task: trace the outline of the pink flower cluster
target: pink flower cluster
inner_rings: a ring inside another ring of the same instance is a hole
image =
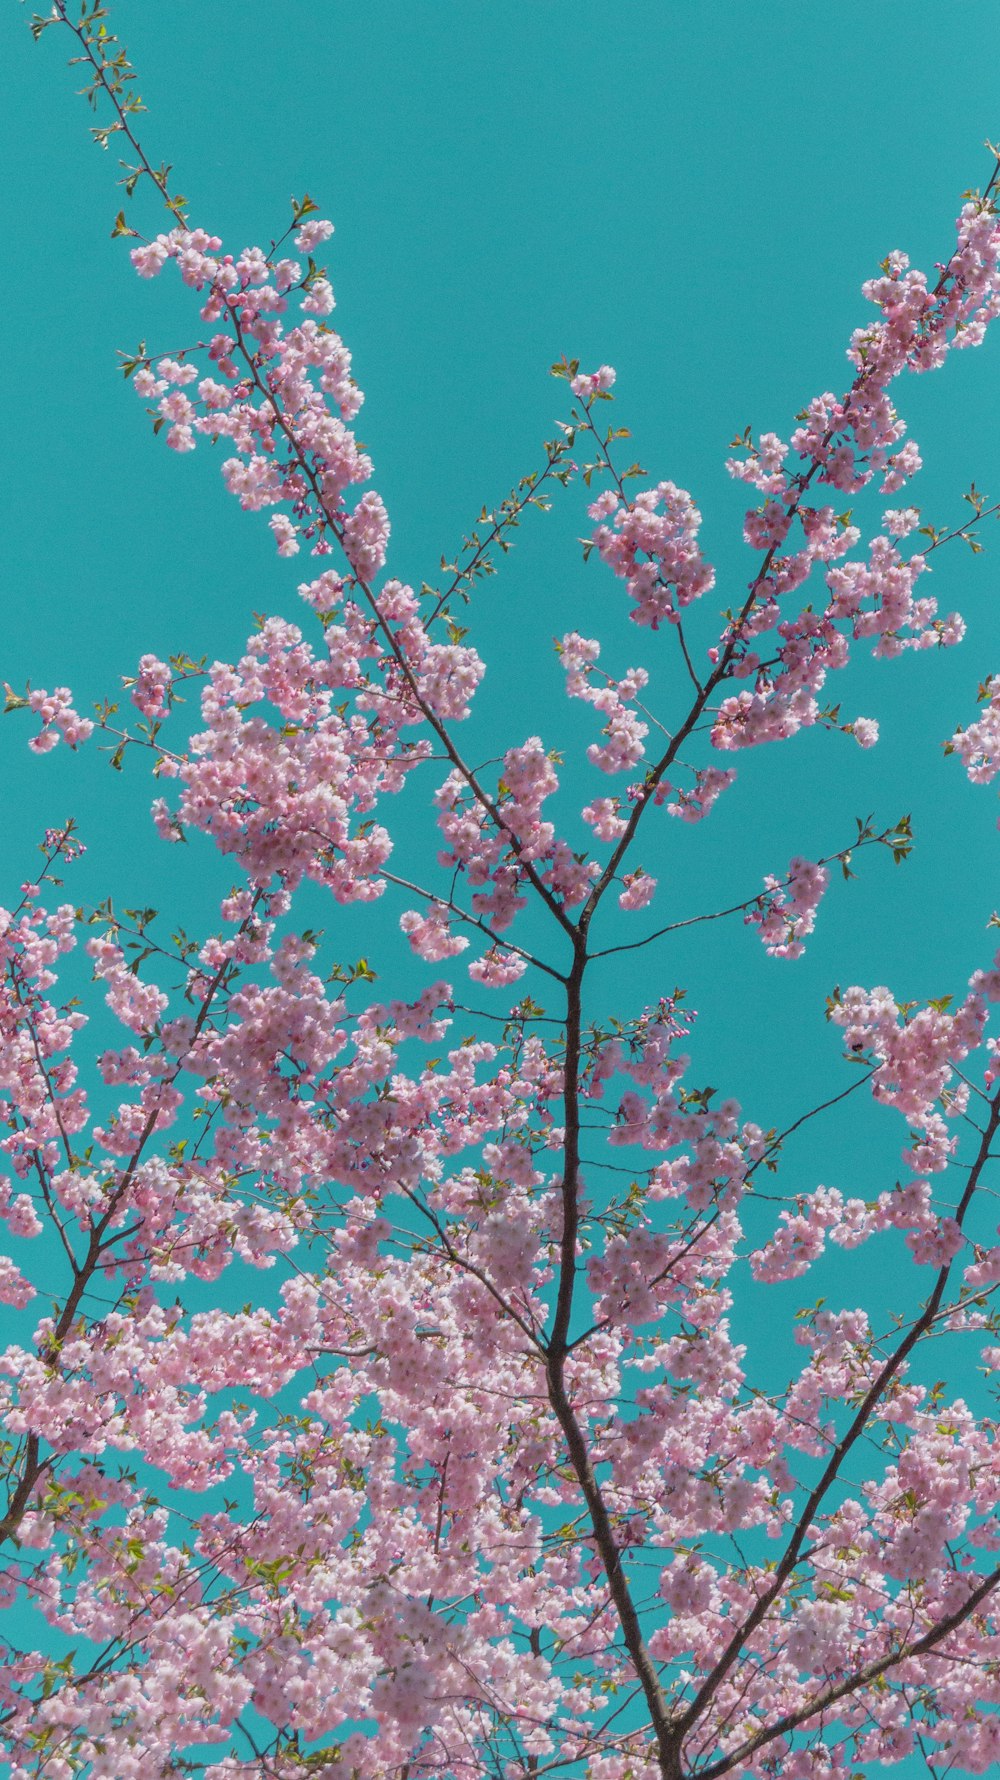
[[[208,832],[222,852],[234,854],[258,883],[276,876],[293,888],[305,875],[326,885],[340,901],[370,899],[384,888],[379,874],[392,848],[386,829],[369,818],[378,796],[400,790],[410,770],[427,756],[427,742],[401,740],[400,730],[423,719],[417,700],[386,691],[366,672],[365,661],[384,662],[374,622],[351,604],[341,626],[330,625],[320,651],[304,641],[298,627],[277,619],[267,619],[236,666],[213,663],[201,698],[205,730],[192,739],[189,756],[179,765],[169,758],[161,762],[161,775],[179,777],[182,789],[175,813],[162,798],[153,808],[162,830],[174,836],[188,826]],[[444,667],[425,646],[420,656],[426,698],[454,705],[475,683],[478,674],[461,662]],[[345,685],[357,695],[353,714],[339,707],[339,692]],[[265,708],[276,708],[281,721],[275,726]],[[396,659],[388,656],[387,671],[396,672]]]
[[[153,654],[144,654],[139,661],[139,672],[131,691],[131,700],[148,720],[154,721],[163,716],[167,708],[172,681],[172,673],[170,667]]]
[[[378,495],[366,494],[352,511],[344,501],[349,488],[370,478],[372,467],[350,427],[364,399],[351,375],[351,358],[340,337],[324,323],[334,304],[330,282],[291,259],[272,260],[257,247],[221,256],[221,240],[201,230],[178,227],[131,251],[139,275],[152,278],[173,260],[186,284],[205,294],[200,317],[209,324],[222,324],[206,349],[214,375],[201,375],[189,354],[139,366],[133,386],[167,430],[167,443],[178,452],[194,449],[198,436],[227,441],[236,453],[222,464],[225,484],[247,510],[284,506],[270,521],[280,555],[294,555],[305,539],[318,552],[330,548],[331,534],[343,541],[357,577],[368,582],[385,561],[388,519]],[[298,238],[315,245],[332,233],[332,225],[319,223]],[[288,328],[282,319],[294,295],[304,318]]]
[[[794,1210],[785,1209],[780,1214],[777,1230],[762,1247],[751,1254],[751,1266],[755,1279],[771,1282],[796,1278],[804,1274],[823,1253],[828,1239],[844,1248],[852,1249],[868,1238],[880,1226],[865,1201],[858,1198],[845,1199],[839,1190],[821,1186],[811,1193],[798,1196]]]
[[[992,782],[1000,768],[1000,677],[994,676],[988,678],[982,690],[982,698],[986,707],[975,722],[956,731],[948,747],[959,754],[970,780],[978,785]]]
[[[18,1155],[42,1159],[65,1228],[84,1236],[105,1218],[104,1294],[119,1280],[132,1298],[59,1332],[46,1312],[30,1345],[15,1338],[0,1359],[7,1424],[15,1434],[43,1430],[52,1473],[19,1521],[24,1577],[45,1583],[46,1611],[80,1643],[140,1636],[143,1689],[121,1692],[113,1671],[82,1667],[40,1699],[19,1658],[7,1670],[9,1737],[52,1723],[85,1753],[97,1723],[116,1766],[129,1741],[167,1752],[225,1737],[241,1706],[303,1737],[336,1737],[368,1780],[422,1748],[429,1729],[450,1748],[474,1747],[483,1687],[544,1758],[583,1756],[603,1697],[580,1674],[623,1675],[619,1645],[592,1645],[593,1591],[602,1587],[591,1541],[545,1539],[546,1516],[578,1504],[578,1486],[544,1402],[544,1367],[529,1338],[544,1331],[564,1205],[554,1164],[565,1085],[563,1048],[514,1027],[500,1043],[450,1041],[449,988],[436,981],[414,1002],[361,1002],[316,974],[313,940],[276,930],[289,898],[240,892],[226,902],[227,927],[192,959],[183,1012],[128,965],[114,931],[89,945],[128,1043],[101,1058],[105,1083],[125,1096],[95,1128],[91,1158],[66,1167],[55,1123],[29,1130],[33,1104],[50,1109],[35,1046],[51,1075],[77,1030],[48,1001],[58,957],[74,943],[72,908],[8,920],[5,1056],[22,1060],[3,1081],[17,1086]],[[659,1555],[658,1603],[646,1632],[657,1661],[713,1666],[729,1632],[721,1602],[745,1615],[761,1597],[745,1578],[747,1535],[788,1542],[799,1514],[795,1455],[827,1457],[883,1361],[861,1313],[819,1310],[797,1328],[806,1358],[782,1401],[746,1387],[749,1352],[729,1334],[730,1277],[746,1242],[740,1218],[749,1180],[771,1143],[733,1101],[687,1088],[690,1015],[670,999],[615,1033],[587,1036],[581,1084],[585,1108],[612,1110],[608,1138],[634,1179],[625,1200],[581,1186],[582,1266],[594,1328],[574,1346],[566,1384],[623,1543]],[[807,1700],[811,1680],[890,1648],[900,1629],[885,1582],[917,1578],[931,1614],[957,1598],[949,1550],[964,1530],[992,1525],[997,1483],[989,1435],[959,1404],[933,1404],[901,1367],[869,1425],[868,1483],[857,1500],[839,1491],[811,1526],[808,1588],[779,1589],[756,1622],[753,1709],[769,1713],[774,1675],[789,1712]],[[829,1239],[851,1248],[877,1231],[903,1233],[916,1262],[946,1269],[966,1240],[918,1180],[870,1205],[826,1187],[801,1198],[750,1262],[760,1288],[804,1274]],[[880,1096],[922,1117],[982,1028],[976,1011],[918,1013],[903,1026],[882,992],[849,990],[838,1021],[894,1072]],[[185,1306],[184,1281],[214,1279],[226,1265],[270,1266],[299,1244],[300,1263],[265,1303],[239,1310]],[[122,1453],[194,1500],[187,1543],[116,1464]],[[549,786],[543,757],[531,743],[504,764],[520,823],[537,814]],[[225,1113],[191,1154],[157,1154],[184,1093]],[[334,1207],[322,1264],[303,1264],[313,1194]],[[397,1210],[402,1195],[440,1222],[448,1241],[414,1243]],[[13,1241],[37,1230],[36,1194],[1,1194]],[[864,1711],[865,1748],[887,1747],[895,1708],[878,1693]],[[747,1681],[735,1677],[712,1700],[703,1735],[721,1736]],[[0,1298],[25,1312],[35,1289],[28,1269],[2,1262]],[[513,1634],[535,1616],[558,1629],[558,1644],[537,1655]],[[219,1484],[249,1492],[254,1514],[196,1497]],[[86,1540],[86,1567],[63,1567],[64,1534]],[[982,1290],[995,1258],[981,1256],[966,1269],[968,1286]],[[622,1391],[636,1404],[630,1417],[606,1415]],[[230,1588],[233,1613],[218,1616],[218,1588]],[[356,1728],[377,1718],[377,1742]],[[414,1042],[437,1053],[421,1067]]]
[[[630,505],[612,491],[603,492],[589,509],[591,518],[600,521],[592,539],[601,557],[626,584],[634,609],[630,615],[635,623],[657,630],[662,622],[677,623],[681,611],[714,586],[714,572],[701,555],[697,540],[702,518],[688,493],[666,480],[653,489],[640,492]]]
[[[982,994],[976,991],[982,979],[973,978],[973,991],[953,1014],[942,1007],[927,1007],[900,1022],[900,1011],[890,991],[882,985],[869,991],[856,987],[848,988],[830,1008],[829,1019],[843,1029],[846,1048],[859,1054],[870,1053],[878,1060],[872,1084],[875,1097],[896,1108],[919,1129],[927,1129],[932,1108],[951,1079],[953,1066],[965,1059],[981,1042],[987,1010]]]
[[[814,930],[817,909],[829,882],[829,872],[825,867],[796,856],[790,860],[786,878],[782,880],[770,875],[765,878],[765,890],[744,914],[745,923],[756,927],[767,952],[773,957],[796,958],[803,954],[805,937]]]
[[[469,901],[472,917],[495,933],[506,932],[527,903],[525,892],[534,885],[566,910],[584,902],[601,872],[600,863],[575,853],[543,814],[543,807],[560,785],[553,761],[537,735],[505,751],[495,802],[471,791],[466,777],[458,770],[450,773],[435,795],[439,826],[447,844],[438,856],[440,865],[459,872],[470,891]],[[417,915],[406,916],[412,944],[445,945],[444,926],[460,919],[460,911],[448,917],[441,903],[424,924]],[[488,958],[469,967],[475,980],[500,985],[511,979],[513,961],[505,962],[499,975],[496,949],[491,948]],[[597,820],[608,834],[607,817],[598,815]]]
[[[866,284],[864,294],[882,310],[882,320],[855,333],[849,353],[857,373],[849,393],[840,400],[828,393],[811,401],[789,447],[771,432],[762,435],[748,457],[730,462],[731,474],[759,489],[764,505],[746,516],[745,540],[766,557],[751,587],[751,598],[722,641],[736,673],[756,675],[756,690],[722,700],[713,732],[715,746],[730,748],[788,736],[819,718],[816,696],[830,670],[842,667],[849,656],[845,628],[854,638],[873,637],[880,655],[959,641],[965,626],[956,614],[940,620],[934,599],[914,596],[914,586],[928,565],[920,552],[905,559],[894,543],[908,534],[920,519],[914,508],[884,513],[885,534],[871,540],[867,563],[856,561],[826,570],[826,608],[808,607],[796,618],[782,618],[781,600],[807,580],[814,566],[843,556],[860,540],[860,532],[830,506],[812,507],[804,497],[811,480],[853,495],[879,475],[883,492],[895,493],[921,466],[915,445],[899,443],[905,430],[888,397],[888,386],[902,371],[936,369],[950,348],[979,344],[1000,310],[999,229],[991,207],[969,202],[958,219],[958,247],[931,291],[923,274],[909,269],[905,254],[890,254],[882,277]],[[767,666],[749,644],[772,630],[778,634],[775,661]],[[793,525],[803,534],[798,549],[786,550]],[[788,466],[790,451],[798,457],[799,468]]]
[[[688,822],[699,822],[707,815],[721,794],[735,782],[736,774],[735,769],[724,769],[708,766],[697,770],[693,787],[677,792],[675,801],[668,803],[668,812]],[[673,789],[661,782],[653,800],[658,802]]]
[[[594,640],[584,638],[573,632],[563,637],[559,650],[567,674],[566,687],[567,695],[587,702],[604,717],[603,743],[588,746],[587,755],[591,763],[607,774],[626,770],[636,765],[645,756],[644,739],[648,733],[648,728],[629,707],[648,684],[648,674],[641,668],[629,669],[619,682],[605,675],[603,685],[594,685],[594,668],[600,653],[600,644]]]
[[[93,721],[80,716],[73,707],[71,689],[57,686],[51,693],[42,689],[28,690],[25,701],[33,713],[40,717],[43,727],[28,743],[32,751],[39,754],[51,751],[62,737],[71,748],[76,748],[93,734],[95,726]]]
[[[579,374],[570,379],[570,386],[574,394],[586,403],[590,403],[598,393],[608,392],[614,385],[616,380],[616,372],[610,365],[602,365],[596,372]]]

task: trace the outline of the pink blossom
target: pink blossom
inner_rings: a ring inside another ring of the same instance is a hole
[[[331,237],[334,232],[334,225],[329,220],[309,219],[302,224],[295,237],[296,246],[303,252],[310,253],[323,242]]]
[[[829,872],[823,867],[796,856],[789,863],[787,878],[784,882],[772,876],[765,878],[765,891],[748,909],[744,917],[746,923],[757,927],[763,944],[770,956],[789,958],[799,957],[804,950],[803,940],[815,927],[816,910],[829,882]]]
[[[74,749],[93,734],[95,726],[91,720],[80,717],[73,707],[71,689],[57,686],[51,693],[40,689],[27,692],[26,701],[29,708],[41,718],[43,729],[29,744],[35,752],[46,752],[55,746],[60,736]]]
[[[285,514],[272,515],[268,523],[276,542],[279,556],[289,557],[298,553],[300,549],[299,538],[295,527]]]
[[[468,966],[468,975],[474,980],[490,987],[506,987],[521,977],[527,968],[527,961],[516,954],[493,947],[480,959],[472,961]]]
[[[170,667],[153,654],[145,654],[140,658],[139,671],[131,692],[132,701],[147,719],[154,720],[162,716],[166,708],[172,676]]]
[[[656,879],[640,869],[625,875],[623,882],[623,888],[618,897],[618,905],[626,911],[633,912],[648,905],[656,891]]]
[[[35,1289],[24,1277],[10,1258],[0,1254],[0,1301],[19,1309],[24,1308],[35,1296]]]
[[[435,962],[465,950],[470,943],[467,937],[453,931],[448,919],[447,911],[439,905],[433,905],[424,916],[412,911],[403,914],[400,919],[400,927],[407,936],[411,946],[418,955],[428,961]]]
[[[849,727],[859,745],[865,749],[871,748],[877,744],[879,736],[879,727],[876,720],[860,717],[853,720]]]
[[[603,364],[596,372],[576,375],[570,381],[570,387],[575,395],[586,401],[591,400],[596,392],[606,392],[612,388],[616,380],[616,374],[613,368]]]

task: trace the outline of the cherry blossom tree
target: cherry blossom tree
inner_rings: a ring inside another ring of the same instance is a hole
[[[389,519],[353,426],[361,403],[322,259],[333,228],[305,197],[280,240],[232,252],[196,222],[140,141],[133,71],[101,5],[56,3],[31,29],[67,38],[132,192],[153,189],[169,214],[151,239],[117,215],[138,276],[179,278],[192,305],[189,347],[126,358],[131,386],[174,452],[216,446],[226,490],[269,524],[279,556],[306,560],[298,618],[262,617],[234,663],[143,655],[119,703],[80,715],[69,689],[8,691],[8,708],[33,715],[32,749],[107,745],[114,765],[152,762],[160,836],[224,855],[234,882],[205,935],[168,934],[149,910],[77,909],[60,887],[80,845],[72,822],[44,836],[42,868],[2,915],[3,1254],[0,1293],[17,1329],[0,1362],[5,1434],[3,1746],[10,1780],[205,1775],[205,1780],[586,1775],[596,1780],[814,1776],[897,1764],[982,1773],[1000,1759],[1000,1443],[976,1369],[1000,1368],[992,1149],[1000,1121],[1000,967],[990,957],[951,1001],[903,1006],[882,986],[837,990],[826,1011],[850,1065],[798,1121],[862,1092],[905,1121],[904,1178],[869,1201],[781,1177],[786,1131],[752,1122],[730,1094],[693,1086],[684,1047],[694,1019],[679,988],[667,993],[669,902],[639,858],[669,857],[672,823],[700,823],[734,787],[736,755],[819,725],[873,746],[877,723],[824,704],[827,682],[869,645],[881,657],[957,643],[964,627],[922,590],[930,555],[995,508],[935,532],[905,503],[921,458],[892,402],[895,380],[980,344],[1000,309],[999,157],[931,278],[892,252],[866,287],[845,390],[809,400],[787,439],[746,431],[728,468],[748,489],[749,582],[718,623],[692,495],[622,464],[610,369],[557,363],[566,414],[536,468],[480,520],[440,586],[414,588],[387,571]],[[601,637],[569,632],[558,643],[567,696],[591,707],[593,737],[569,784],[546,737],[512,735],[499,760],[471,763],[461,732],[483,676],[472,596],[527,510],[581,487],[610,595]],[[776,1392],[730,1329],[734,1292],[759,1296],[871,1241],[901,1296],[868,1308],[824,1302],[792,1319],[791,1378]],[[777,959],[801,954],[831,875],[870,849],[909,852],[908,821],[864,821],[825,859],[796,858],[707,919],[742,919]],[[419,995],[373,998],[372,966],[337,961],[337,907],[377,901],[390,884],[407,892],[401,927],[424,978]],[[609,1019],[593,1006],[593,964],[620,948],[649,948],[650,1004]],[[974,781],[1000,771],[1000,681],[985,681],[981,711],[950,743]],[[393,831],[393,798],[416,783],[436,814],[436,852],[413,860]],[[88,1005],[67,988],[81,947],[92,965],[97,1029],[113,1015],[121,1040],[88,1053]],[[869,490],[895,504],[863,524],[838,509]],[[243,1309],[224,1307],[227,1269],[261,1283]],[[628,634],[651,666],[603,667]],[[186,735],[181,691],[200,698],[200,728]],[[320,896],[328,932],[302,924]]]

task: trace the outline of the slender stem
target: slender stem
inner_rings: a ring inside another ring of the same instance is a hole
[[[876,1069],[872,1067],[837,1094],[802,1114],[774,1138],[747,1171],[747,1179],[777,1151],[791,1134],[822,1112],[838,1104],[855,1093],[871,1079]]]
[[[565,453],[565,448],[557,442],[548,445],[546,463],[543,470],[526,479],[527,487],[523,495],[516,492],[509,498],[510,504],[501,503],[499,520],[493,513],[489,516],[494,522],[490,531],[475,547],[468,563],[463,568],[457,568],[452,580],[443,592],[439,593],[434,607],[425,622],[429,626],[440,616],[448,601],[461,587],[463,583],[474,579],[480,565],[488,561],[487,554],[491,545],[499,541],[505,531],[517,525],[521,514],[530,505],[546,507],[548,502],[539,502],[538,491],[553,472]]]
[[[968,541],[973,541],[974,535],[972,528],[984,519],[1000,515],[1000,501],[988,507],[977,508],[971,521],[934,536],[920,553],[925,556],[956,538],[962,538]]]
[[[463,922],[476,928],[488,938],[492,944],[501,946],[560,982],[567,981],[564,975],[516,943],[507,940],[488,926],[485,922],[465,910],[452,899],[426,889],[383,868],[380,875],[390,882],[453,914]]]
[[[717,910],[669,923],[639,940],[605,948],[590,954],[592,958],[602,958],[645,947],[663,936],[701,924],[727,918],[750,908],[774,892],[765,888],[745,898],[736,904]],[[844,861],[867,845],[891,845],[889,838],[895,831],[894,825],[878,835],[865,833],[850,846],[823,857],[814,863],[821,866]],[[792,875],[788,875],[773,886],[775,890],[785,890],[793,881]]]
[[[179,207],[180,200],[171,198],[164,172],[153,168],[128,121],[128,114],[121,98],[107,78],[106,64],[102,58],[95,55],[92,42],[82,26],[84,21],[77,23],[69,16],[66,0],[53,0],[53,10],[63,24],[67,26],[80,43],[84,56],[94,70],[97,82],[110,101],[117,115],[117,130],[124,134],[137,158],[142,171],[154,184],[175,223],[184,224],[183,214]]]

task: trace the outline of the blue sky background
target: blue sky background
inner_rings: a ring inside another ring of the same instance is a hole
[[[562,351],[619,369],[615,423],[630,425],[641,462],[693,490],[719,586],[704,604],[703,643],[751,570],[739,532],[744,496],[722,469],[730,437],[747,423],[783,432],[812,393],[844,385],[849,330],[870,311],[857,289],[891,247],[927,266],[949,254],[959,194],[989,173],[984,137],[1000,133],[994,59],[922,0],[895,14],[852,3],[803,15],[798,5],[630,4],[612,25],[603,5],[345,5],[311,0],[230,8],[120,0],[112,19],[138,70],[148,153],[173,162],[193,215],[237,247],[283,228],[290,194],[309,190],[338,226],[329,259],[342,329],[368,400],[359,426],[394,524],[389,568],[414,583],[433,574],[480,510],[535,464],[568,393],[547,372]],[[294,591],[305,564],[276,561],[267,529],[225,495],[209,450],[178,458],[152,437],[138,400],[116,372],[115,347],[177,348],[197,334],[194,310],[177,281],[139,282],[109,229],[118,205],[115,156],[88,145],[89,117],[58,30],[32,45],[24,11],[10,4],[1,12],[9,169],[4,191],[9,261],[4,492],[4,680],[74,686],[80,706],[114,689],[145,649],[232,658],[256,609],[309,620]],[[832,983],[887,981],[902,999],[959,992],[990,946],[982,927],[999,897],[995,794],[970,787],[940,742],[974,713],[976,684],[1000,664],[996,558],[952,546],[935,561],[934,592],[970,620],[962,648],[858,665],[829,692],[883,725],[878,750],[818,732],[736,757],[740,781],[699,829],[664,820],[640,856],[662,879],[656,921],[715,908],[752,891],[795,850],[814,857],[848,840],[855,815],[913,813],[918,849],[906,867],[866,854],[859,883],[833,886],[805,960],[772,962],[740,922],[706,928],[607,973],[594,1012],[628,1012],[680,981],[701,1012],[694,1079],[713,1081],[767,1125],[789,1118],[845,1081],[821,1008]],[[623,590],[597,562],[581,565],[582,489],[525,523],[514,553],[475,601],[473,636],[490,665],[476,720],[484,754],[537,730],[579,762],[588,714],[567,706],[549,640],[571,626],[606,635],[609,667],[651,658],[650,636],[625,623]],[[73,875],[76,898],[159,905],[197,931],[214,920],[209,889],[230,879],[205,842],[169,850],[148,821],[149,782],[138,756],[113,775],[94,750],[33,759],[23,717],[3,723],[6,870],[12,886],[28,873],[38,830],[73,810],[92,849]],[[943,372],[895,386],[927,467],[908,493],[935,522],[953,522],[970,479],[1000,495],[996,424],[1000,341],[953,357]],[[796,1153],[803,1179],[877,1190],[904,1133],[891,1116],[860,1114],[833,1151],[818,1124]],[[337,918],[344,956],[371,953],[389,990],[418,983],[387,903]],[[422,845],[427,828],[410,806],[399,842]]]
[[[633,0],[616,11],[590,0],[285,1],[117,1],[111,18],[139,73],[146,152],[173,163],[192,216],[235,250],[285,227],[289,196],[308,190],[338,227],[327,260],[365,403],[359,427],[394,523],[389,570],[414,583],[433,577],[480,511],[533,466],[567,400],[547,368],[562,353],[618,367],[614,423],[632,428],[629,456],[691,490],[704,515],[703,547],[719,573],[696,634],[706,646],[752,569],[740,535],[745,497],[723,470],[730,438],[747,423],[788,436],[794,413],[816,392],[845,386],[848,334],[872,313],[858,287],[893,247],[929,270],[950,252],[959,197],[991,170],[983,138],[1000,136],[997,28],[988,8],[971,26],[928,0],[892,7]],[[294,590],[308,564],[278,562],[266,526],[227,497],[207,448],[179,459],[152,436],[140,403],[116,371],[115,348],[176,349],[198,334],[195,309],[176,279],[140,283],[110,229],[118,203],[116,155],[91,148],[66,36],[54,29],[33,47],[24,10],[9,0],[0,13],[7,171],[2,194],[6,267],[2,680],[73,686],[81,709],[116,687],[144,650],[233,658],[257,609],[309,622]],[[981,558],[954,544],[935,559],[932,592],[970,622],[962,648],[858,665],[828,691],[883,727],[876,751],[820,732],[732,758],[740,779],[701,828],[664,820],[638,857],[661,878],[653,925],[738,900],[797,851],[814,858],[849,841],[855,815],[912,813],[918,848],[905,868],[865,853],[857,883],[832,886],[804,961],[771,961],[739,921],[702,929],[597,977],[594,1013],[629,1014],[680,982],[701,1011],[692,1077],[736,1095],[763,1125],[782,1124],[849,1081],[822,1005],[833,984],[887,982],[901,1000],[957,993],[993,950],[984,924],[1000,898],[995,792],[972,789],[940,743],[975,712],[976,684],[1000,667],[999,528]],[[489,664],[472,751],[487,754],[537,731],[578,762],[592,729],[565,701],[550,639],[570,627],[605,636],[611,669],[653,659],[656,641],[626,623],[623,589],[598,562],[580,563],[584,492],[574,488],[549,516],[530,515],[501,574],[476,596],[471,635]],[[91,848],[73,874],[73,898],[159,905],[195,931],[209,929],[230,874],[200,838],[188,850],[164,847],[149,822],[150,780],[137,756],[114,775],[94,750],[32,758],[23,717],[2,726],[5,902],[31,869],[37,834],[73,811]],[[906,495],[936,524],[956,522],[970,480],[999,498],[1000,337],[929,377],[896,384],[896,399],[926,462]],[[866,1196],[892,1184],[904,1123],[860,1104],[847,1121],[810,1126],[789,1160],[785,1191],[823,1181]],[[335,916],[341,955],[370,954],[388,994],[427,980],[397,935],[398,901]],[[412,798],[402,813],[398,870],[428,831]],[[879,1263],[854,1257],[851,1299],[882,1279]],[[568,766],[567,781],[592,795],[614,788]],[[641,915],[602,941],[639,936]],[[309,909],[334,934],[332,910]],[[858,511],[877,524],[877,496]]]

